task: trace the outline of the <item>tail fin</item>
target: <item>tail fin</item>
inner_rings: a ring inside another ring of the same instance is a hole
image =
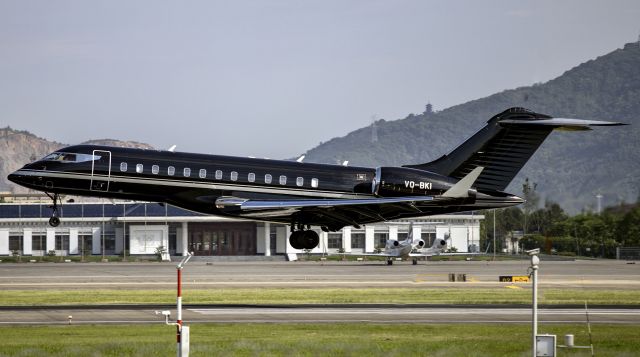
[[[590,130],[589,126],[624,125],[620,123],[574,119],[554,118],[545,114],[541,114],[522,108],[510,108],[490,119],[485,126],[471,137],[449,153],[432,162],[416,165],[404,165],[408,167],[428,171],[460,179],[466,176],[478,166],[485,167],[473,185],[480,190],[492,190],[503,191],[509,184],[546,138],[555,129],[578,130]]]
[[[414,236],[413,235],[413,221],[411,221],[409,226],[408,233],[406,240],[409,243],[413,243]]]

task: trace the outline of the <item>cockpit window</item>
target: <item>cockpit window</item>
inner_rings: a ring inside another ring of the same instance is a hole
[[[101,156],[88,154],[70,153],[57,152],[48,155],[41,160],[46,161],[51,161],[73,163],[77,163],[100,160]]]

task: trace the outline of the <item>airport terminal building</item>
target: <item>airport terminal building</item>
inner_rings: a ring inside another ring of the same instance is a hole
[[[270,256],[303,253],[289,245],[290,226],[281,224],[205,215],[168,205],[140,202],[114,202],[108,200],[90,203],[64,203],[60,210],[61,225],[55,228],[48,225],[51,209],[48,203],[26,203],[17,202],[0,204],[0,256],[20,255],[25,256],[37,256],[52,254],[58,256],[91,255],[153,255],[160,246],[164,247],[171,256],[185,255],[188,250],[199,256]],[[408,235],[409,219],[365,225],[361,228],[347,227],[338,232],[322,232],[318,229],[320,244],[311,253],[335,253],[339,252],[372,253],[384,246],[388,239],[402,240]],[[429,246],[435,238],[449,237],[449,244],[460,252],[477,252],[480,245],[480,221],[484,216],[470,213],[464,214],[431,216],[412,219],[414,236],[420,236]]]

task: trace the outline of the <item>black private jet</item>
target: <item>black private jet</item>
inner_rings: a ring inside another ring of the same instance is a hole
[[[511,108],[491,118],[485,126],[451,152],[432,162],[398,167],[357,167],[250,158],[88,145],[71,146],[57,151],[10,174],[8,179],[25,187],[47,193],[54,202],[50,225],[59,226],[58,205],[60,194],[160,202],[207,214],[237,217],[291,224],[290,245],[297,249],[312,249],[319,244],[319,236],[310,226],[319,226],[325,231],[336,231],[347,225],[356,226],[379,221],[455,212],[513,206],[524,202],[521,198],[503,191],[546,138],[554,129],[589,130],[591,126],[623,125],[620,123],[551,117],[521,108]]]

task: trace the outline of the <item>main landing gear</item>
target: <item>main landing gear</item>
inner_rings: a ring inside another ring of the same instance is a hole
[[[292,225],[292,232],[289,238],[290,245],[295,249],[312,249],[318,246],[319,242],[319,235],[314,231],[307,227],[307,231],[303,229],[305,228],[299,225],[298,230],[294,230],[294,228]]]
[[[61,204],[61,201],[58,194],[56,194],[50,195],[48,192],[47,194],[52,200],[54,205],[50,206],[52,209],[52,215],[49,220],[49,225],[53,227],[56,227],[60,225],[60,220],[58,212],[58,202],[59,200]]]

